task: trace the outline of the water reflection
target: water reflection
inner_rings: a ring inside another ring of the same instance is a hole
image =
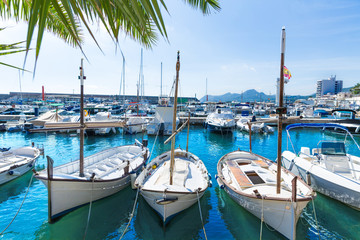
[[[17,196],[22,193],[26,191],[29,185],[30,180],[33,173],[30,171],[25,174],[13,180],[2,185],[0,185],[1,189],[0,194],[0,203],[1,203],[7,200],[12,197]],[[35,178],[34,178],[30,186],[33,186],[35,181]]]
[[[119,238],[122,233],[122,231],[128,223],[136,194],[129,186],[127,188],[114,195],[111,196],[93,203],[86,239],[90,240],[94,239]],[[46,220],[36,232],[36,239],[83,239],[87,222],[89,208],[89,204],[69,213],[53,224],[49,224]]]
[[[360,232],[360,215],[358,211],[350,207],[324,195],[318,193],[314,203],[315,205],[315,210],[317,219],[315,219],[314,214],[314,209],[312,203],[309,203],[303,213],[304,219],[311,229],[308,233],[308,237],[312,239],[318,238],[318,230],[322,239],[358,239]],[[341,217],[338,215],[341,214]]]
[[[226,227],[232,235],[234,239],[259,239],[260,235],[261,223],[259,219],[250,213],[230,198],[226,192],[218,187],[216,187],[215,191],[218,198],[218,210],[221,214],[221,216],[224,220]],[[263,239],[286,239],[281,234],[268,227],[263,223],[263,229],[262,235]]]

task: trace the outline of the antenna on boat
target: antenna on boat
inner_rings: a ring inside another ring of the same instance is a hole
[[[285,47],[285,40],[286,38],[285,27],[282,28],[281,50],[281,56],[280,75],[280,79],[279,100],[279,107],[275,110],[278,115],[278,138],[277,159],[277,194],[280,194],[281,178],[281,167],[282,163],[281,159],[282,145],[281,147],[282,141],[282,114],[286,114],[286,107],[283,107],[283,103],[284,83],[284,69]]]
[[[178,50],[177,55],[176,71],[175,88],[174,99],[173,114],[172,133],[175,133],[176,129],[176,114],[177,104],[178,86],[179,75],[180,65],[180,53]],[[175,137],[173,137],[171,143],[171,151],[170,170],[170,185],[174,184],[173,183],[173,175],[174,161],[175,143]]]
[[[84,126],[85,128],[84,123],[84,80],[87,78],[84,76],[83,63],[83,58],[81,59],[80,76],[79,75],[80,83],[80,93],[81,91],[80,100],[80,162],[79,175],[80,177],[84,177]]]

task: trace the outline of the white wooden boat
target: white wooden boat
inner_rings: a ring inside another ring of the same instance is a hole
[[[29,147],[24,147],[2,152],[0,152],[0,185],[15,179],[20,176],[21,176],[30,170],[34,168],[36,160],[40,154],[40,152],[37,148]]]
[[[198,201],[198,199],[202,197],[208,187],[210,179],[209,178],[207,169],[201,160],[193,154],[180,149],[175,149],[175,161],[173,175],[173,184],[169,183],[170,175],[170,158],[171,152],[166,152],[158,156],[148,164],[147,168],[143,170],[136,180],[134,185],[140,188],[140,192],[148,204],[160,215],[163,222],[165,223],[178,213],[188,208]]]
[[[296,238],[296,225],[303,209],[313,197],[314,193],[311,188],[300,179],[295,178],[295,175],[281,167],[281,175],[282,179],[280,193],[277,193],[276,184],[277,164],[259,155],[249,152],[239,150],[224,155],[219,161],[217,165],[217,174],[216,178],[220,187],[226,191],[233,200],[257,217],[264,220],[264,222],[291,240]]]
[[[263,157],[252,152],[251,141],[251,126],[249,129],[249,134],[250,152],[242,151],[238,150],[224,155],[219,161],[217,165],[217,170],[218,176],[216,176],[219,186],[225,190],[233,200],[257,217],[289,239],[296,239],[296,224],[303,210],[306,206],[308,202],[314,198],[315,194],[311,187],[281,165],[282,131],[282,114],[286,114],[286,108],[283,108],[283,98],[284,76],[283,72],[284,66],[285,38],[285,30],[284,26],[282,30],[281,59],[280,72],[279,107],[277,110],[278,120],[277,164]]]
[[[186,150],[175,149],[175,136],[185,125],[176,130],[176,117],[178,85],[180,64],[180,57],[178,52],[176,68],[176,74],[173,113],[172,130],[173,134],[164,142],[168,142],[171,138],[171,151],[162,154],[153,159],[147,168],[143,170],[135,182],[135,186],[139,189],[141,194],[149,205],[161,216],[164,224],[178,213],[188,208],[195,203],[200,200],[209,185],[209,177],[207,169],[201,160],[196,156]]]
[[[298,154],[293,148],[293,152],[285,150],[282,154],[282,159],[285,167],[305,180],[317,191],[321,193],[346,204],[360,211],[360,157],[346,153],[345,143],[346,135],[343,141],[319,141],[317,146],[303,146]],[[286,129],[290,140],[291,140],[289,130],[296,128],[302,128],[311,127],[321,129],[326,128],[339,129],[351,138],[360,150],[359,146],[347,128],[338,124],[304,124],[295,124],[289,125]]]
[[[56,167],[52,167],[52,160],[48,157],[48,168],[37,173],[35,177],[43,182],[48,187],[48,196],[49,222],[64,214],[71,211],[76,208],[88,203],[111,195],[121,190],[130,184],[131,175],[140,172],[147,159],[148,149],[138,142],[135,144],[116,147],[105,150],[87,157],[84,160],[84,176],[80,176],[79,169],[79,160],[64,164]]]

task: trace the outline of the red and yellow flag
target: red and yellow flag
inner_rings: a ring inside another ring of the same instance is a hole
[[[284,77],[288,78],[290,81],[291,76],[292,77],[291,73],[285,65],[284,67],[284,71],[283,69],[284,73]]]

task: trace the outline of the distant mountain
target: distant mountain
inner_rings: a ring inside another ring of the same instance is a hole
[[[221,95],[208,95],[208,101],[215,102],[220,102],[218,101],[225,102],[235,101],[240,102],[251,102],[258,101],[256,102],[265,101],[275,101],[275,95],[268,95],[262,92],[259,92],[254,89],[251,89],[246,91],[241,94],[237,93],[228,93]],[[289,95],[286,95],[286,99],[293,101],[294,101],[298,99],[305,99],[311,96],[304,96],[297,95],[293,96]],[[205,96],[200,99],[201,103],[206,101],[206,96]],[[316,96],[313,94],[312,96]]]
[[[343,87],[342,92],[350,92],[350,89],[353,87],[349,87],[348,88],[344,88]]]

